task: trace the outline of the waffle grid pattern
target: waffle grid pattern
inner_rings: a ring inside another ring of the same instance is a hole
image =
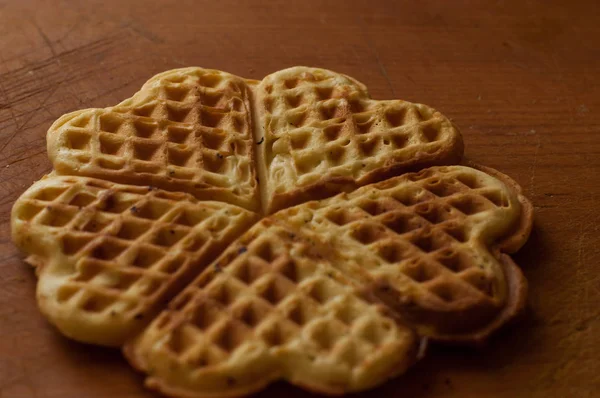
[[[360,278],[365,271],[376,280],[384,280],[403,295],[403,299],[415,302],[420,305],[432,302],[440,312],[464,308],[466,302],[487,303],[493,312],[498,311],[494,306],[504,300],[502,271],[488,252],[477,248],[476,242],[481,239],[481,225],[486,219],[506,218],[509,222],[514,213],[508,196],[495,181],[485,181],[472,174],[458,172],[449,168],[447,173],[428,170],[372,185],[351,193],[343,201],[338,197],[319,203],[315,208],[301,206],[281,212],[283,217],[288,217],[296,228],[305,229],[320,236],[331,236],[330,246],[340,248],[339,255],[347,260],[335,264],[349,266],[342,271]]]
[[[42,181],[43,186],[33,191],[30,197],[21,198],[16,219],[39,228],[45,234],[56,235],[62,260],[57,266],[68,275],[56,293],[57,305],[70,307],[85,312],[136,319],[146,316],[145,311],[152,308],[167,295],[177,293],[169,291],[200,271],[204,265],[212,259],[254,219],[254,215],[238,207],[214,202],[200,202],[188,195],[140,187],[117,185],[98,180],[67,177],[55,177],[48,181]]]
[[[378,366],[402,366],[394,361],[389,362],[390,351],[403,351],[408,359],[415,343],[412,332],[381,312],[380,306],[361,297],[357,288],[328,263],[309,256],[307,243],[289,238],[294,233],[282,226],[267,227],[264,223],[256,226],[243,238],[243,245],[230,249],[217,265],[191,285],[154,321],[141,338],[139,345],[143,349],[150,347],[143,340],[161,341],[161,345],[153,345],[152,352],[145,355],[154,356],[153,365],[180,369],[176,377],[188,378],[185,382],[196,389],[211,388],[220,389],[257,381],[243,378],[256,363],[244,363],[245,369],[240,369],[238,357],[244,353],[259,351],[276,363],[262,374],[255,374],[255,378],[295,377],[306,383],[321,384],[324,380],[310,381],[306,374],[303,363],[309,363],[317,369],[325,367],[322,375],[310,374],[318,379],[335,377],[344,389]],[[295,259],[291,259],[289,252],[303,252]],[[219,374],[216,380],[209,379]]]
[[[379,369],[379,377],[389,377],[395,373],[387,366],[394,360],[387,345],[396,340],[404,343],[396,347],[414,360],[417,341],[397,337],[410,330],[403,325],[407,322],[423,336],[457,333],[465,316],[475,319],[467,327],[477,328],[496,315],[507,298],[503,286],[503,270],[481,242],[499,237],[514,222],[516,201],[513,193],[486,174],[462,167],[442,167],[408,174],[325,200],[309,202],[277,213],[265,219],[245,234],[174,300],[171,304],[127,350],[129,358],[140,368],[156,376],[156,388],[169,393],[172,384],[209,396],[214,391],[231,391],[238,387],[247,393],[275,378],[283,377],[302,385],[313,385],[319,391],[324,391],[339,377],[341,391],[367,388],[369,384],[362,376]],[[412,306],[411,313],[388,302],[390,293],[395,293]],[[500,219],[505,223],[498,231],[486,233],[489,224]],[[401,322],[380,311],[384,304]],[[449,321],[449,317],[458,318],[458,325]],[[301,364],[310,362],[309,371]]]
[[[194,69],[195,74],[174,73],[149,82],[137,96],[112,108],[89,110],[76,113],[65,123],[52,127],[48,136],[63,144],[55,161],[56,169],[78,170],[79,174],[138,184],[155,185],[161,188],[191,192],[201,198],[210,199],[210,191],[222,191],[226,201],[250,208],[257,192],[254,170],[249,106],[246,86],[241,80],[221,72]]]
[[[456,133],[449,121],[438,112],[426,106],[398,100],[390,101],[375,101],[370,99],[364,87],[344,76],[325,71],[308,68],[296,68],[275,73],[265,78],[259,87],[258,99],[266,132],[265,156],[271,189],[276,195],[322,180],[324,175],[333,177],[340,176],[359,180],[386,163],[409,163],[422,157],[430,157],[445,147]]]
[[[253,82],[220,71],[192,68],[165,72],[149,80],[136,95],[111,108],[76,111],[57,120],[48,132],[48,151],[56,171],[32,186],[12,207],[13,241],[30,256],[40,278],[36,295],[42,312],[66,335],[85,342],[123,347],[129,363],[148,374],[147,386],[174,396],[202,397],[246,395],[280,378],[315,392],[338,394],[369,389],[402,372],[416,361],[422,337],[453,341],[478,341],[515,314],[526,291],[515,291],[514,283],[525,283],[516,266],[499,261],[496,244],[519,228],[524,237],[528,233],[526,203],[517,185],[499,175],[461,166],[421,167],[453,163],[463,155],[460,134],[442,114],[424,105],[400,101],[372,101],[365,86],[349,77],[321,69],[294,67]],[[261,207],[266,216],[255,226]],[[403,175],[410,168],[423,170]]]

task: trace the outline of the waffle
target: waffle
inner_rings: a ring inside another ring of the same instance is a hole
[[[157,312],[235,238],[256,220],[256,214],[232,205],[207,201],[201,202],[189,195],[141,187],[118,185],[91,178],[51,176],[36,183],[23,194],[13,208],[12,218],[13,240],[24,251],[31,254],[30,262],[36,266],[39,277],[37,297],[41,312],[67,336],[80,341],[97,344],[119,346],[151,320]]]
[[[419,340],[412,330],[398,322],[375,297],[361,292],[361,286],[350,281],[332,265],[331,258],[323,258],[326,248],[315,250],[312,244],[292,230],[267,219],[250,230],[213,267],[194,282],[132,343],[126,346],[125,353],[135,367],[148,373],[147,386],[172,396],[189,397],[224,397],[245,395],[261,389],[270,382],[280,378],[313,391],[332,394],[363,390],[403,372],[415,361]]]
[[[48,153],[56,171],[61,174],[95,177],[122,183],[155,186],[166,190],[188,192],[202,200],[219,200],[254,210],[259,209],[258,192],[254,168],[253,142],[248,87],[243,79],[223,72],[198,68],[187,68],[165,72],[150,79],[137,94],[116,106],[110,108],[81,110],[63,116],[52,125],[47,134]]]
[[[266,76],[256,88],[256,107],[258,114],[255,131],[262,134],[256,141],[263,143],[258,148],[259,174],[266,183],[262,188],[263,206],[267,213],[309,200],[330,196],[341,191],[385,179],[413,168],[439,164],[450,164],[458,162],[462,156],[463,146],[460,134],[447,118],[428,106],[399,100],[385,101],[371,100],[365,86],[351,78],[328,70],[303,67],[294,67]]]
[[[315,201],[277,213],[290,227],[324,243],[328,250],[336,250],[336,267],[359,283],[369,279],[370,288],[421,335],[437,340],[472,342],[480,342],[522,306],[527,282],[507,255],[501,255],[498,251],[515,252],[524,243],[531,229],[532,207],[507,177],[488,169],[488,173],[463,166],[446,166],[426,169],[417,173],[411,173],[361,188],[353,192],[322,201]]]
[[[365,390],[405,370],[415,359],[421,336],[443,341],[478,342],[522,309],[527,284],[517,267],[500,250],[515,251],[523,244],[531,227],[531,207],[509,179],[497,173],[497,179],[483,172],[463,166],[437,167],[409,174],[322,201],[313,201],[276,213],[253,227],[197,278],[138,337],[126,345],[125,352],[132,364],[149,375],[146,385],[170,395],[186,397],[236,396],[251,393],[280,378],[320,393],[337,394]]]
[[[212,69],[190,68],[169,71],[151,78],[135,96],[109,108],[80,110],[59,118],[47,132],[48,152],[55,170],[26,191],[14,204],[11,218],[12,238],[38,273],[37,299],[41,311],[63,334],[81,342],[121,347],[132,365],[147,374],[147,386],[173,396],[201,398],[237,396],[252,393],[279,379],[319,393],[340,394],[368,389],[404,372],[422,356],[428,341],[478,344],[521,311],[528,285],[508,254],[520,249],[531,229],[532,208],[514,181],[490,168],[446,165],[459,162],[463,151],[462,136],[449,120],[430,107],[403,101],[374,101],[359,81],[328,70],[294,66],[255,82]]]

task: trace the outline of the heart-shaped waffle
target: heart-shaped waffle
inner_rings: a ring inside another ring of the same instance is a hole
[[[58,119],[48,131],[48,152],[56,170],[29,188],[14,204],[11,221],[13,240],[29,257],[39,276],[37,298],[42,312],[67,337],[90,343],[123,347],[132,365],[148,374],[147,386],[181,397],[234,396],[251,393],[280,378],[316,392],[335,394],[365,390],[405,371],[418,357],[428,339],[468,343],[479,342],[518,313],[524,303],[526,281],[507,255],[522,246],[531,229],[532,209],[515,182],[494,170],[461,166],[423,167],[460,161],[463,139],[447,118],[427,106],[400,101],[373,101],[362,84],[340,73],[298,66],[268,76],[260,83],[217,71],[191,67],[167,72],[150,79],[136,95],[114,107],[73,112]],[[422,171],[395,177],[414,168]]]
[[[125,351],[134,366],[148,373],[147,385],[170,395],[189,397],[237,396],[257,390],[279,377],[314,391],[333,394],[364,390],[402,372],[416,357],[419,336],[452,341],[480,341],[522,308],[527,287],[522,274],[506,255],[499,255],[499,247],[515,250],[523,243],[531,225],[531,208],[521,195],[498,179],[463,165],[428,169],[418,174],[409,174],[322,201],[313,201],[273,214],[249,230],[171,303],[137,339],[127,345]]]
[[[59,118],[50,128],[47,135],[48,153],[56,171],[61,174],[95,177],[117,182],[153,186],[174,191],[188,192],[203,200],[219,200],[254,210],[259,210],[258,190],[254,168],[253,141],[248,86],[244,80],[224,72],[199,68],[186,68],[166,72],[153,77],[132,97],[113,107],[102,109],[90,109],[73,112]]]
[[[256,220],[256,214],[233,205],[207,201],[202,202],[187,194],[117,184],[90,178],[66,176],[49,176],[30,187],[14,205],[12,213],[13,241],[25,252],[31,255],[29,261],[36,266],[39,278],[37,296],[40,309],[64,334],[78,340],[98,344],[118,346],[138,331],[177,293],[233,240]]]
[[[396,311],[422,335],[440,340],[476,342],[483,339],[516,308],[521,308],[527,282],[508,257],[500,255],[498,251],[515,252],[525,241],[531,229],[531,206],[520,194],[518,188],[510,188],[513,182],[498,172],[486,169],[495,176],[464,166],[446,166],[431,168],[363,187],[351,193],[339,195],[331,199],[311,202],[275,214],[292,228],[322,242],[334,254],[336,266],[359,283],[366,285]]]
[[[347,76],[327,70],[304,67],[294,67],[266,76],[256,89],[258,116],[256,130],[262,134],[258,140],[263,142],[258,151],[259,173],[266,185],[263,189],[263,204],[268,213],[295,204],[327,196],[390,177],[418,166],[457,163],[462,155],[462,142],[460,134],[446,117],[428,106],[399,100],[381,101],[371,99],[364,85]]]
[[[187,288],[149,327],[137,340],[126,347],[125,353],[134,366],[150,374],[146,385],[169,395],[197,397],[244,395],[262,388],[270,382],[282,377],[309,390],[333,394],[359,390],[376,385],[396,374],[402,373],[416,359],[418,338],[411,329],[397,322],[393,313],[388,313],[376,297],[364,292],[364,287],[350,280],[323,256],[326,247],[317,248],[305,236],[271,218],[262,221],[241,238],[215,265]]]

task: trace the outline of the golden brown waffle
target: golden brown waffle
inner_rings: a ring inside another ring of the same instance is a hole
[[[181,397],[238,396],[256,391],[281,378],[307,389],[334,395],[367,389],[405,371],[418,357],[429,339],[476,344],[517,314],[523,306],[527,283],[508,255],[523,245],[531,229],[532,209],[515,182],[491,169],[451,166],[425,167],[459,162],[463,150],[460,132],[442,115],[428,106],[401,101],[373,101],[363,85],[350,77],[322,69],[295,67],[269,75],[261,82],[246,80],[220,71],[192,68],[169,71],[151,78],[135,96],[111,108],[81,110],[59,118],[48,131],[48,152],[56,171],[29,188],[13,205],[12,240],[28,255],[39,276],[37,299],[42,312],[65,335],[84,342],[122,347],[133,365],[148,374],[148,386]],[[252,228],[261,209],[268,216]],[[421,172],[398,175],[414,169]]]
[[[112,108],[81,110],[65,115],[57,120],[48,131],[48,153],[57,173],[96,177],[122,183],[150,185],[169,190],[188,192],[203,200],[220,200],[253,210],[259,210],[258,191],[254,168],[253,142],[248,87],[244,80],[224,72],[199,68],[187,68],[165,72],[150,79],[136,95]]]
[[[170,395],[189,397],[235,396],[254,392],[278,377],[314,391],[333,394],[364,390],[404,370],[415,358],[417,341],[408,328],[414,328],[420,336],[449,341],[479,341],[523,308],[526,284],[518,268],[497,251],[508,242],[512,251],[524,242],[531,226],[531,206],[503,175],[506,183],[483,172],[461,166],[449,166],[409,174],[322,201],[309,202],[271,215],[246,233],[171,303],[140,336],[126,346],[125,353],[134,366],[148,373],[147,385]]]
[[[348,276],[364,284],[368,280],[376,294],[396,311],[422,335],[440,340],[477,342],[484,339],[510,314],[520,307],[525,296],[526,281],[508,257],[499,255],[499,249],[514,253],[525,241],[531,229],[531,206],[509,179],[499,173],[493,173],[505,182],[481,171],[462,166],[443,166],[407,174],[322,201],[315,201],[280,212],[275,215],[312,239],[321,241],[336,257],[336,265]],[[505,243],[511,238],[510,246]]]
[[[400,323],[371,295],[361,293],[362,287],[348,279],[331,262],[332,258],[324,258],[325,248],[315,249],[312,243],[288,228],[274,224],[275,218],[265,220],[253,228],[215,264],[178,296],[162,314],[124,351],[134,366],[148,373],[147,385],[169,395],[184,397],[224,397],[245,395],[262,388],[271,381],[282,378],[312,391],[334,394],[362,390],[376,385],[397,374],[403,373],[416,359],[418,338],[410,329]]]
[[[255,132],[263,134],[256,140],[261,143],[257,154],[260,160],[258,169],[261,180],[267,182],[262,188],[263,206],[267,213],[309,200],[326,197],[344,190],[382,180],[419,166],[456,163],[461,159],[463,147],[460,134],[447,118],[428,106],[399,100],[385,101],[371,100],[364,85],[349,77],[328,70],[304,67],[294,67],[266,76],[256,89],[257,115]]]
[[[39,277],[37,296],[40,309],[63,333],[76,340],[98,344],[119,346],[151,320],[158,311],[233,240],[256,220],[256,214],[235,206],[216,202],[201,202],[189,195],[133,186],[118,185],[91,178],[50,176],[36,183],[23,194],[13,208],[12,218],[13,240],[24,251],[32,255],[31,262],[36,265]]]

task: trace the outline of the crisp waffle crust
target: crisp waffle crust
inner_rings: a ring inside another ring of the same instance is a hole
[[[442,114],[427,106],[398,100],[372,101],[364,85],[349,77],[323,69],[296,67],[273,73],[258,83],[215,70],[189,68],[165,72],[150,79],[135,96],[111,108],[76,111],[57,119],[48,132],[48,153],[56,170],[30,187],[13,205],[12,238],[38,273],[37,300],[42,313],[66,336],[89,343],[122,347],[131,364],[148,375],[147,386],[170,395],[185,397],[239,396],[256,391],[279,378],[313,391],[334,394],[367,390],[404,371],[417,360],[427,340],[478,344],[522,310],[526,294],[526,280],[507,254],[518,250],[529,236],[533,209],[513,180],[492,169],[458,164],[463,152],[461,134]]]

